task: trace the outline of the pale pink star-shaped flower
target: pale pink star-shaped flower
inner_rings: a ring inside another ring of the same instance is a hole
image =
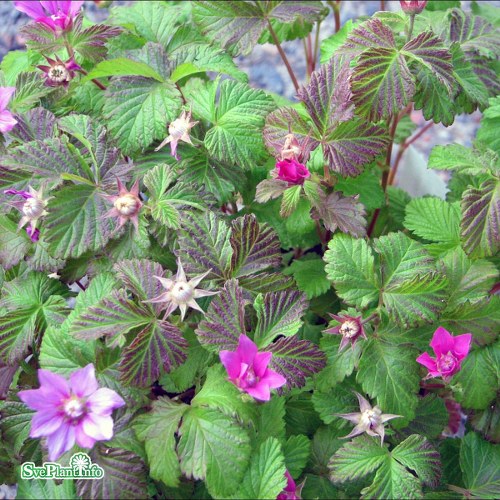
[[[359,338],[367,339],[363,325],[362,316],[352,316],[345,314],[338,315],[328,314],[334,319],[339,322],[339,325],[333,327],[325,330],[324,333],[341,335],[342,339],[339,346],[339,353],[350,343],[353,349]]]
[[[171,154],[179,161],[179,157],[177,154],[177,146],[180,141],[193,145],[189,133],[190,129],[196,125],[199,121],[191,121],[191,111],[182,111],[181,116],[172,122],[170,124],[168,128],[169,135],[154,151],[158,151],[166,145],[170,143],[171,145]]]
[[[35,438],[45,437],[49,453],[49,460],[54,461],[74,446],[75,442],[82,448],[92,448],[96,441],[107,440],[111,439],[113,435],[113,420],[111,416],[113,410],[125,405],[124,400],[113,390],[106,388],[99,388],[93,364],[89,364],[85,367],[74,371],[71,375],[69,381],[60,375],[44,369],[38,370],[38,378],[41,386],[37,389],[21,391],[17,395],[28,407],[36,411],[32,419],[30,437]]]
[[[366,432],[369,436],[380,436],[382,446],[385,434],[384,423],[392,419],[401,417],[400,415],[390,414],[383,414],[380,408],[377,406],[372,407],[370,403],[362,396],[359,393],[355,392],[360,406],[360,412],[356,413],[340,414],[336,415],[356,424],[352,431],[343,438],[348,438],[356,436]]]
[[[69,82],[75,77],[75,71],[78,71],[82,69],[74,60],[72,57],[65,61],[63,61],[56,55],[54,59],[44,56],[48,63],[48,65],[38,65],[37,68],[43,71],[46,85],[53,87],[60,86],[68,87]]]
[[[114,217],[118,219],[117,231],[130,220],[133,224],[137,232],[138,230],[138,217],[140,210],[143,205],[139,197],[139,180],[136,181],[130,191],[128,191],[121,181],[117,179],[118,195],[103,195],[107,200],[113,203],[113,208],[108,211],[104,216],[104,218]]]
[[[415,360],[430,370],[426,378],[441,377],[446,381],[449,381],[453,375],[461,369],[461,361],[468,355],[472,338],[470,333],[465,334],[454,337],[443,327],[438,327],[434,334],[430,344],[434,351],[436,358],[432,358],[426,351]]]
[[[177,263],[178,268],[175,278],[166,278],[158,276],[154,276],[162,285],[167,290],[158,296],[152,299],[143,301],[147,303],[157,303],[162,304],[165,309],[164,319],[178,308],[180,309],[182,321],[184,319],[188,306],[203,313],[205,313],[198,304],[195,299],[214,295],[219,293],[196,288],[203,279],[211,270],[194,277],[188,281],[180,260],[178,258]]]

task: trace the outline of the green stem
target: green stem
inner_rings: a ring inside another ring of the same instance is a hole
[[[410,41],[413,33],[415,17],[415,14],[410,14],[410,23],[407,38],[407,42]]]

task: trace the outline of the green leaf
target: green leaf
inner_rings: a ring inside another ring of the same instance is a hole
[[[120,24],[134,30],[146,40],[152,42],[156,42],[164,46],[167,44],[178,21],[181,13],[177,6],[169,5],[165,3],[153,2],[139,2],[129,6],[130,5],[111,8],[111,15],[109,20],[115,24]]]
[[[285,438],[285,398],[271,398],[271,400],[265,404],[257,406],[258,414],[257,419],[254,419],[256,436],[254,441],[254,446],[257,446],[264,442],[270,437],[274,437],[280,440],[280,442],[284,442]]]
[[[489,100],[489,107],[484,110],[481,122],[481,125],[477,133],[477,141],[482,143],[495,152],[495,153],[500,154],[500,139],[496,132],[499,128],[500,124],[500,97],[494,97]]]
[[[463,360],[460,372],[455,375],[453,379],[453,384],[456,388],[455,395],[456,399],[464,408],[479,409],[485,409],[495,397],[496,393],[500,388],[500,373],[499,369],[500,353],[500,342],[497,342],[490,346],[485,346],[474,350]]]
[[[255,418],[257,409],[253,402],[245,401],[241,396],[239,389],[227,379],[227,374],[224,368],[220,365],[210,367],[207,372],[206,378],[202,388],[191,401],[192,407],[206,407],[218,410],[227,415],[233,417],[237,417],[243,422],[251,422]]]
[[[346,41],[347,37],[357,24],[350,19],[345,23],[344,23],[341,29],[337,32],[322,41],[320,47],[320,63],[324,64],[328,62],[332,56],[334,56],[338,48],[340,48]]]
[[[81,184],[67,186],[55,192],[47,207],[48,214],[45,219],[47,230],[46,239],[49,245],[49,252],[55,257],[65,259],[69,257],[77,257],[90,250],[95,252],[104,246],[109,240],[112,234],[113,224],[110,218],[103,218],[110,207],[99,194],[95,186]]]
[[[65,500],[75,498],[76,494],[74,481],[68,480],[63,481],[58,485],[54,479],[31,479],[29,480],[18,478],[17,499],[24,499],[41,500],[45,499],[50,500]]]
[[[330,283],[326,277],[325,268],[325,263],[317,256],[313,258],[294,260],[291,265],[283,270],[283,274],[288,275],[293,275],[295,281],[299,290],[305,293],[308,299],[311,299],[319,296],[327,292],[330,288]]]
[[[335,421],[338,428],[346,428],[350,425],[343,420],[339,420],[338,414],[343,413],[347,413],[358,412],[359,406],[355,395],[349,386],[340,385],[335,387],[332,391],[330,388],[327,392],[313,391],[312,401],[315,409],[325,424],[330,424]],[[346,430],[342,437],[349,433]]]
[[[374,471],[378,468],[387,460],[388,454],[387,448],[383,446],[374,438],[366,436],[360,436],[347,443],[332,456],[328,466],[330,470],[330,479],[335,482],[341,482],[357,480]]]
[[[385,200],[383,191],[381,187],[379,177],[376,171],[372,169],[365,168],[364,172],[355,177],[339,178],[335,185],[335,189],[340,191],[346,196],[350,196],[359,195],[359,200],[365,207],[368,210],[379,208],[384,204]]]
[[[457,170],[464,173],[477,174],[494,170],[495,166],[498,161],[498,156],[494,152],[489,150],[483,151],[477,151],[458,144],[453,144],[445,146],[435,146],[432,150],[429,159],[428,167],[437,170]]]
[[[25,72],[18,75],[16,79],[16,91],[12,99],[9,104],[9,109],[16,113],[23,113],[36,106],[42,98],[53,92],[53,88],[45,85],[44,80],[39,76],[38,72]]]
[[[181,103],[180,94],[173,83],[168,81],[161,83],[149,78],[138,76],[123,76],[114,78],[106,91],[107,95],[103,110],[104,115],[108,122],[110,132],[117,138],[119,145],[125,154],[131,153],[147,147],[155,140],[164,139],[167,134],[167,124],[177,118],[180,111]]]
[[[177,448],[180,460],[181,471],[189,478],[205,480],[207,488],[212,496],[227,498],[235,492],[243,479],[249,461],[251,449],[247,432],[231,418],[214,410],[199,407],[190,409],[184,416],[180,432],[180,439]]]
[[[388,343],[384,341],[371,339],[366,344],[360,359],[357,375],[357,381],[361,383],[363,390],[373,398],[377,398],[377,404],[384,413],[399,414],[404,418],[396,419],[390,423],[398,428],[414,418],[418,401],[417,394],[419,390],[419,366],[416,362],[417,350],[408,346],[402,347]]]
[[[423,435],[430,439],[437,439],[441,434],[447,425],[449,416],[443,399],[433,394],[429,394],[424,397],[419,399],[418,405],[415,412],[415,417],[408,425],[404,432],[409,434],[416,433]]]
[[[364,239],[356,239],[340,233],[335,235],[330,242],[324,257],[326,264],[325,270],[328,278],[333,284],[339,296],[347,303],[363,308],[376,301],[379,295],[375,273],[375,263],[372,251]]]
[[[144,63],[122,57],[119,58],[102,61],[95,66],[79,83],[82,84],[93,79],[114,76],[132,75],[155,79],[159,82],[164,82],[164,78],[151,67]]]
[[[288,438],[283,447],[283,452],[284,452],[286,468],[293,478],[298,478],[301,474],[307,463],[311,450],[311,441],[306,436],[299,434],[293,435]]]
[[[480,498],[494,498],[498,496],[498,492],[500,488],[500,477],[498,473],[500,469],[500,455],[498,452],[498,445],[493,444],[483,440],[477,433],[470,432],[463,438],[460,450],[460,465],[463,475],[465,485],[471,495]]]
[[[264,441],[260,446],[256,454],[253,455],[248,469],[244,476],[242,484],[237,493],[237,498],[248,499],[255,499],[276,498],[286,485],[285,471],[286,471],[284,456],[279,441],[275,438],[271,437]]]
[[[283,191],[282,195],[283,195],[281,207],[280,212],[280,217],[287,217],[293,212],[294,212],[299,202],[302,189],[302,185],[297,185],[288,188]]]
[[[189,407],[184,404],[173,403],[169,398],[162,397],[153,403],[153,407],[150,412],[139,416],[133,421],[133,427],[139,439],[145,442],[145,446],[149,464],[149,473],[153,480],[161,481],[171,487],[179,486],[180,467],[175,448],[176,444],[175,435],[177,431],[182,417]]]
[[[479,189],[471,187],[463,193],[462,204],[462,214],[461,233],[464,249],[471,257],[485,257],[494,255],[500,250],[500,181],[494,179],[490,179],[482,184]]]
[[[262,130],[265,116],[275,107],[272,98],[260,90],[254,89],[246,84],[225,79],[220,85],[219,91],[220,93],[217,107],[214,101],[210,102],[213,126],[206,134],[204,140],[205,145],[210,154],[217,160],[232,164],[238,164],[245,168],[249,169],[264,155],[264,147],[262,137]]]
[[[264,348],[278,336],[289,337],[297,333],[302,324],[301,317],[307,308],[308,304],[304,294],[296,291],[289,291],[285,291],[268,293],[263,296],[259,295],[254,303],[254,307],[257,313],[258,319],[254,337],[255,342],[259,348]]]
[[[8,445],[15,454],[19,453],[24,443],[29,436],[31,420],[35,413],[23,403],[11,401],[4,401],[0,407],[0,426],[2,438],[2,442]]]
[[[460,245],[460,221],[461,215],[458,203],[450,204],[438,198],[431,197],[427,198],[414,198],[406,207],[406,217],[404,223],[406,228],[412,231],[418,236],[430,241],[444,243],[441,249],[453,248]]]
[[[25,231],[18,231],[17,224],[4,215],[0,215],[0,263],[5,270],[9,269],[19,263],[24,257],[32,245],[32,243]]]

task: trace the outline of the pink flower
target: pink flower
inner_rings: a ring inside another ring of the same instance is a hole
[[[272,352],[263,352],[259,353],[256,344],[250,339],[246,335],[242,334],[239,338],[238,348],[234,352],[225,350],[220,352],[220,360],[225,367],[229,376],[229,380],[241,390],[249,394],[257,400],[266,401],[270,400],[270,389],[280,388],[286,383],[286,379],[281,375],[274,371],[269,369],[268,365],[272,357]]]
[[[46,442],[49,452],[49,460],[53,461],[74,446],[75,442],[82,448],[92,448],[96,441],[107,440],[111,439],[113,435],[113,420],[111,416],[113,410],[125,405],[123,399],[113,390],[106,388],[99,388],[95,375],[94,365],[90,364],[84,368],[76,370],[71,374],[69,382],[62,376],[43,369],[38,369],[39,389],[19,391],[19,398],[30,408],[37,411],[32,419],[30,437],[34,438],[47,437]]]
[[[276,167],[275,176],[279,179],[295,185],[302,184],[306,178],[307,178],[311,175],[306,166],[300,163],[294,159],[285,159],[276,163]]]
[[[359,338],[367,339],[363,326],[362,316],[358,316],[354,317],[346,314],[338,315],[328,314],[340,324],[323,332],[325,333],[342,335],[342,339],[339,346],[339,351],[340,353],[350,342],[353,349]]]
[[[17,0],[13,2],[16,9],[26,14],[37,22],[45,25],[53,31],[59,37],[63,32],[71,29],[75,18],[85,1],[56,0],[40,1],[23,1]]]
[[[285,473],[285,477],[287,478],[287,484],[283,491],[276,497],[276,500],[300,500],[301,498],[300,494],[303,486],[303,483],[297,487],[295,482],[290,474],[287,469]]]
[[[69,83],[75,76],[75,71],[81,70],[81,67],[75,62],[73,58],[69,58],[67,61],[63,61],[56,55],[56,60],[52,59],[45,56],[45,58],[50,65],[38,65],[37,68],[43,71],[46,81],[46,85],[54,87],[57,86],[62,86],[67,87]]]
[[[17,124],[17,120],[15,120],[11,112],[6,109],[9,101],[16,90],[16,87],[0,87],[0,132],[3,133],[8,132]]]
[[[400,0],[400,4],[403,11],[407,14],[413,15],[421,13],[424,9],[427,3],[427,0]]]
[[[119,179],[117,179],[118,194],[114,195],[103,195],[107,200],[113,203],[113,207],[104,216],[104,218],[114,217],[118,218],[118,231],[129,220],[132,222],[137,232],[139,230],[138,221],[138,217],[140,210],[143,205],[139,197],[139,181],[137,180],[129,192]]]
[[[439,377],[441,376],[446,382],[456,373],[460,370],[462,361],[468,354],[472,337],[470,333],[465,334],[454,337],[446,330],[440,326],[434,333],[433,337],[430,344],[434,351],[436,358],[431,358],[427,351],[421,355],[415,360],[430,370],[426,378]]]

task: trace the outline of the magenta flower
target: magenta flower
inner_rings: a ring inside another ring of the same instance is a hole
[[[339,346],[339,351],[340,353],[350,342],[353,349],[359,338],[367,339],[363,326],[362,316],[356,316],[356,317],[345,314],[341,315],[328,314],[340,324],[336,326],[325,330],[324,333],[342,335],[342,339]]]
[[[295,482],[290,474],[287,469],[285,473],[285,477],[287,478],[287,484],[283,491],[276,497],[276,500],[300,500],[301,498],[300,494],[303,486],[303,482],[301,485],[297,486]]]
[[[16,87],[0,87],[0,132],[2,133],[9,132],[18,122],[14,118],[11,112],[6,109],[9,101],[16,90]]]
[[[400,4],[403,11],[407,14],[413,15],[421,13],[424,9],[427,3],[427,0],[400,0]]]
[[[238,348],[234,352],[225,350],[221,351],[219,355],[222,363],[225,367],[229,376],[229,380],[241,390],[249,394],[257,400],[266,401],[270,400],[270,389],[280,388],[286,383],[286,379],[281,375],[274,371],[269,369],[268,365],[272,357],[272,352],[259,352],[255,343],[243,333],[239,338]]]
[[[43,71],[46,81],[46,85],[54,87],[59,86],[67,87],[69,83],[75,76],[75,72],[83,69],[74,61],[73,57],[63,62],[56,54],[56,60],[52,59],[45,56],[45,58],[50,65],[38,65],[37,68]]]
[[[111,439],[113,435],[113,420],[111,416],[113,410],[125,405],[124,400],[113,390],[106,388],[99,388],[96,378],[93,364],[89,364],[84,368],[76,370],[71,374],[69,382],[62,376],[43,369],[38,369],[39,389],[20,391],[18,396],[27,406],[36,411],[32,419],[30,437],[35,438],[45,437],[49,453],[49,460],[53,461],[74,446],[75,442],[82,448],[92,448],[96,441],[107,440]]]
[[[447,381],[456,373],[461,369],[461,362],[468,354],[472,338],[470,333],[465,334],[454,337],[443,327],[439,327],[434,333],[433,337],[430,344],[434,351],[436,358],[432,358],[426,351],[415,360],[430,370],[426,378],[441,377]]]
[[[26,14],[37,22],[45,25],[53,31],[58,36],[72,28],[74,20],[85,1],[56,0],[42,1],[23,1],[17,0],[13,2],[16,9]]]
[[[303,184],[304,180],[308,178],[311,175],[306,166],[300,163],[294,159],[284,159],[276,163],[275,177],[279,179],[287,182],[294,185]]]

